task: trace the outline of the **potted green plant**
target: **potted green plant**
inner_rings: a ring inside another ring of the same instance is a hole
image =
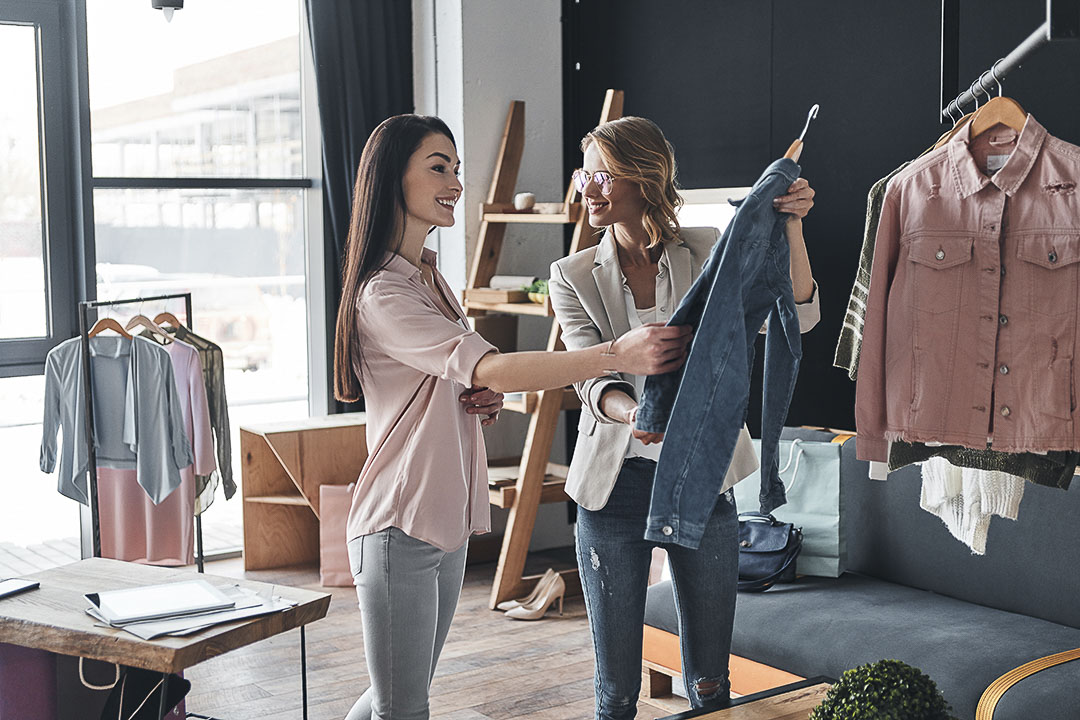
[[[528,298],[535,303],[543,304],[548,294],[548,280],[536,280],[531,285],[524,288],[528,293]]]
[[[955,720],[951,709],[933,680],[918,669],[899,661],[887,659],[848,670],[830,690],[821,704],[812,711],[809,720]]]

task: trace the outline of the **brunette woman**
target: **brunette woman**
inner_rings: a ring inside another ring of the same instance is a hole
[[[503,392],[557,388],[613,371],[649,375],[678,367],[685,358],[689,330],[650,325],[615,341],[559,353],[533,352],[501,354],[471,329],[453,293],[436,268],[436,254],[423,246],[431,228],[454,225],[454,209],[463,189],[458,177],[460,163],[451,131],[437,118],[405,114],[387,119],[373,131],[362,154],[354,194],[335,344],[335,396],[344,401],[366,400],[368,457],[357,482],[347,526],[348,549],[362,615],[366,662],[371,685],[348,714],[348,719],[409,720],[429,717],[429,685],[460,594],[468,536],[490,530],[485,448],[480,426],[494,424],[503,404]]]

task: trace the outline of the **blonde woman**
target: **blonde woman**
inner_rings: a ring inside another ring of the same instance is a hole
[[[550,294],[567,349],[574,350],[616,339],[646,324],[668,321],[700,272],[720,234],[713,228],[680,228],[675,213],[681,201],[676,188],[673,150],[656,124],[643,118],[627,117],[598,126],[583,139],[584,166],[573,175],[586,200],[591,226],[607,229],[598,245],[555,262],[551,267]],[[577,552],[596,657],[596,717],[605,720],[634,718],[641,680],[642,630],[652,543],[643,539],[655,468],[664,436],[633,429],[645,377],[615,373],[576,384],[583,401],[577,443],[567,482],[567,491],[578,504]],[[755,470],[758,462],[744,425],[724,485],[723,501],[716,503],[698,550],[667,545],[681,630],[682,670],[693,707],[723,707],[729,699],[728,665],[738,570],[737,513],[730,486]],[[776,202],[777,211],[789,214],[786,231],[791,257],[790,271],[801,331],[805,332],[819,320],[818,300],[802,233],[802,220],[813,205],[814,190],[800,178]]]

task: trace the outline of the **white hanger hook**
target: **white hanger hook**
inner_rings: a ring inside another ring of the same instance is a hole
[[[802,141],[812,120],[817,117],[820,105],[815,103],[809,111],[806,122],[803,129],[798,138],[799,141]]]
[[[1003,58],[999,58],[992,66],[990,70],[991,74],[997,85],[998,89],[998,97],[1001,97],[1002,93],[1002,84],[1000,79],[997,74],[996,70],[998,63],[1002,62]]]

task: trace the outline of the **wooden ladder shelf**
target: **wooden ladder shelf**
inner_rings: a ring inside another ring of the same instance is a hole
[[[493,468],[491,473],[504,481],[490,489],[493,505],[510,508],[490,600],[491,609],[502,601],[526,595],[540,576],[522,576],[539,505],[543,502],[564,502],[569,500],[564,491],[566,467],[548,463],[560,411],[581,407],[575,393],[570,389],[525,394],[524,400],[506,404],[504,409],[532,415],[517,471]],[[507,227],[511,223],[548,223],[574,226],[569,253],[595,245],[598,238],[591,230],[583,204],[572,181],[562,203],[538,203],[529,211],[515,210],[512,200],[524,147],[524,101],[512,101],[510,106],[487,200],[480,207],[481,225],[467,285],[468,289],[487,287],[495,274]],[[470,301],[466,297],[464,305],[468,314],[475,317],[491,312],[554,317],[550,302],[490,303]],[[623,91],[608,89],[600,116],[601,123],[622,117]],[[563,350],[558,323],[553,320],[547,345],[548,351]],[[580,580],[576,568],[562,572],[570,590],[580,592]]]

